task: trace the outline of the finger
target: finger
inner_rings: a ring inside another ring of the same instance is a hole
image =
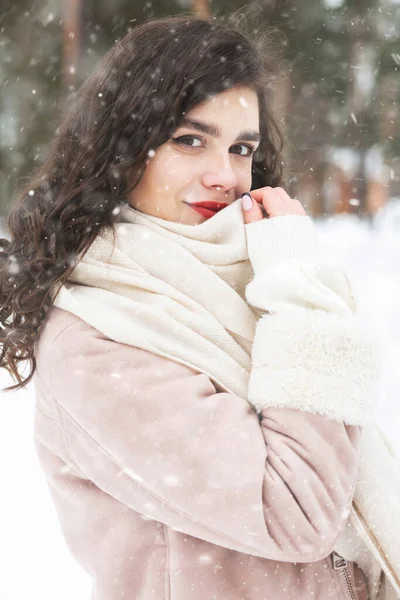
[[[283,188],[268,186],[264,186],[266,187],[258,188],[250,191],[254,199],[258,201],[261,201],[264,193],[268,190],[269,192],[279,190],[283,192],[287,195],[284,189]]]
[[[265,188],[259,188],[255,190],[251,190],[251,194],[254,200],[255,200],[260,203],[262,202],[263,190],[265,190]]]
[[[255,190],[251,190],[251,193],[254,199],[265,206],[265,203],[272,202],[276,202],[279,198],[274,188],[270,186],[266,186]]]
[[[264,218],[262,211],[260,207],[257,203],[252,197],[252,193],[246,193],[242,195],[242,205],[244,217],[244,221],[246,224],[260,220]],[[247,204],[246,201],[247,199],[247,202],[251,201],[251,207],[248,209],[246,209]]]
[[[275,189],[269,186],[265,186],[267,187],[261,189],[261,202],[266,212],[270,216],[274,216],[283,209],[283,203]]]
[[[279,186],[274,188],[270,186],[264,186],[266,187],[256,189],[251,191],[252,196],[257,202],[262,203],[262,202],[266,195],[271,199],[276,200],[277,197],[280,200],[287,200],[291,201],[292,200],[285,190]]]
[[[305,209],[301,202],[297,198],[293,198],[289,196],[287,191],[280,187],[274,188],[274,189],[279,198],[282,202],[282,204],[289,207],[294,214],[298,215],[302,215],[306,214]]]
[[[282,201],[286,201],[293,202],[293,200],[282,187],[275,187],[277,188],[273,188],[275,192]]]

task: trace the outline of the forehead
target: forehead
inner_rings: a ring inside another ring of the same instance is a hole
[[[253,129],[257,129],[259,125],[259,111],[257,95],[254,91],[248,88],[232,88],[207,100],[203,103],[195,107],[187,113],[187,117],[197,118],[217,123],[222,127],[226,126],[233,130],[237,128],[243,128],[244,124]]]

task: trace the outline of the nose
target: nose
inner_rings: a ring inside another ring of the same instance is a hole
[[[227,191],[238,185],[237,184],[237,178],[235,173],[229,160],[224,159],[217,162],[213,161],[211,168],[204,173],[202,179],[203,185],[208,188],[218,188]]]

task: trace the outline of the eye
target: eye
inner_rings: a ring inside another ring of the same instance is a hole
[[[253,146],[245,144],[238,144],[234,146],[231,147],[234,149],[239,149],[239,151],[234,153],[240,155],[238,156],[247,157],[252,157],[256,150]]]
[[[176,138],[172,138],[172,141],[180,145],[192,148],[201,147],[203,140],[200,138],[196,136],[190,135],[186,135]],[[197,144],[190,142],[198,142]]]

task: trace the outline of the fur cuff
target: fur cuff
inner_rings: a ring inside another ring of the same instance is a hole
[[[324,415],[331,419],[351,425],[364,425],[372,416],[377,399],[379,376],[378,345],[371,335],[365,334],[359,321],[354,317],[343,317],[317,310],[308,310],[301,315],[280,317],[265,315],[258,321],[252,351],[252,369],[249,380],[248,401],[259,411],[268,406],[291,408]]]

